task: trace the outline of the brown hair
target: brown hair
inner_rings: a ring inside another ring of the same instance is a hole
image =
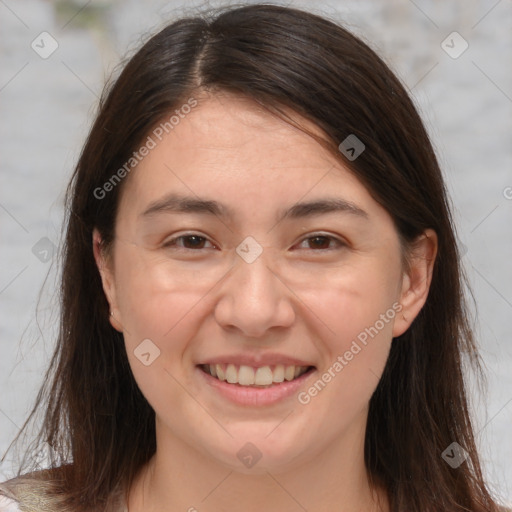
[[[498,510],[483,481],[469,414],[462,368],[464,355],[479,370],[479,359],[466,313],[463,292],[464,281],[446,191],[436,156],[421,120],[404,87],[372,49],[336,23],[311,13],[274,5],[261,4],[220,10],[213,16],[208,15],[179,19],[152,37],[127,63],[118,78],[103,94],[98,113],[79,160],[67,193],[69,213],[63,255],[60,334],[53,358],[30,418],[46,398],[47,410],[37,443],[47,442],[61,461],[55,482],[65,502],[79,510],[106,505],[116,488],[128,489],[137,471],[156,452],[154,412],[140,391],[130,370],[122,336],[109,324],[109,311],[93,256],[92,230],[98,228],[107,247],[113,239],[115,216],[122,184],[114,188],[101,200],[94,194],[130,157],[154,126],[191,96],[204,90],[234,92],[257,102],[272,113],[290,121],[285,112],[288,108],[314,122],[327,136],[319,141],[353,172],[392,217],[402,240],[409,244],[428,227],[436,230],[439,246],[428,300],[408,330],[393,341],[385,370],[370,403],[365,443],[365,462],[371,479],[384,485],[393,511],[429,510],[486,512]],[[347,160],[337,147],[351,133],[365,143],[366,150],[354,161]],[[454,469],[440,455],[454,441],[470,454],[466,462]]]

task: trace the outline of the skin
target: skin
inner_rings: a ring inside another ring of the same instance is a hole
[[[101,236],[94,231],[94,253],[111,310],[111,324],[123,334],[134,378],[156,413],[157,453],[140,471],[130,491],[129,511],[295,511],[306,509],[313,512],[390,510],[383,489],[370,487],[364,464],[364,437],[369,401],[383,370],[393,338],[405,332],[426,301],[437,249],[436,233],[428,229],[411,250],[409,269],[403,268],[399,238],[391,218],[352,173],[313,139],[245,99],[226,93],[200,97],[200,103],[142,160],[123,184],[114,242],[108,253],[101,249]],[[365,328],[373,325],[395,303],[402,308],[307,405],[299,403],[296,395],[269,406],[237,406],[197,378],[196,364],[220,355],[275,352],[306,360],[317,368],[303,388],[307,390],[351,345]],[[172,192],[219,201],[236,212],[231,219],[206,214],[162,212],[147,216],[141,215],[153,202]],[[275,222],[278,213],[298,202],[330,196],[352,202],[367,213],[367,218],[343,212]],[[249,235],[260,244],[264,252],[252,263],[245,262],[234,250]],[[133,353],[143,339],[151,339],[161,354],[147,367]],[[244,466],[236,454],[247,442],[252,442],[263,456],[251,469]],[[174,246],[163,246],[173,237],[193,233],[206,239],[179,239]],[[317,127],[295,115],[307,128],[321,134]],[[330,238],[313,243],[319,231]]]

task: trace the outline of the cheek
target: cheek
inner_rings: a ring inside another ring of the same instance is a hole
[[[324,426],[334,436],[340,427],[345,428],[355,417],[366,412],[370,399],[378,384],[387,361],[392,340],[392,330],[394,318],[399,314],[399,303],[390,303],[385,294],[377,297],[373,296],[371,300],[363,294],[341,290],[330,298],[338,300],[340,306],[323,310],[323,316],[333,329],[335,333],[322,339],[324,357],[316,380],[298,397],[300,403],[312,408],[319,416],[327,419]]]
[[[183,381],[180,369],[188,342],[193,337],[198,326],[194,319],[202,300],[211,286],[208,279],[201,278],[201,274],[196,272],[184,272],[172,267],[168,260],[151,255],[134,246],[120,250],[115,264],[117,299],[122,321],[124,339],[129,362],[135,379],[141,391],[155,410],[164,410],[169,402],[178,403],[184,392],[179,383]]]
[[[209,266],[172,261],[164,256],[152,254],[134,246],[119,252],[119,257],[116,263],[116,285],[119,307],[121,311],[124,328],[131,342],[136,342],[131,338],[142,337],[153,339],[165,344],[169,338],[176,338],[178,327],[181,334],[183,319],[192,315],[196,306],[208,293],[211,288],[221,279],[225,269]]]
[[[303,288],[301,296],[321,320],[321,337],[322,367],[319,371],[318,380],[306,392],[301,403],[314,403],[316,408],[329,407],[325,413],[340,420],[365,409],[378,383],[387,360],[392,339],[392,330],[394,321],[401,309],[397,293],[400,275],[400,267],[397,259],[392,261],[381,258],[360,260],[358,264],[331,272],[328,278],[317,280],[315,287]],[[332,420],[336,425],[339,420]]]
[[[347,265],[316,275],[314,280],[310,279],[301,283],[296,282],[293,286],[305,304],[317,317],[316,323],[323,326],[322,331],[329,346],[339,351],[368,328],[377,323],[377,329],[386,337],[390,337],[397,306],[393,307],[398,298],[400,271],[399,266],[392,261],[388,266],[378,258],[363,259],[352,265]],[[388,313],[382,322],[382,316]]]
[[[162,410],[171,399],[178,403],[183,396],[183,390],[180,384],[185,382],[184,369],[193,364],[187,351],[190,341],[196,337],[202,323],[197,318],[203,318],[212,307],[209,294],[229,269],[208,266],[198,269],[202,265],[171,262],[168,258],[153,255],[134,246],[130,246],[119,252],[115,265],[116,271],[116,285],[119,309],[121,313],[126,350],[132,371],[140,389],[155,410]]]

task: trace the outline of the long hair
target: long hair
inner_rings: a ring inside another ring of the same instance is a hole
[[[361,180],[374,199],[390,213],[401,240],[410,243],[428,227],[436,231],[439,245],[428,300],[406,333],[394,339],[384,373],[370,401],[365,441],[365,463],[371,481],[383,483],[394,511],[488,512],[498,510],[483,480],[470,419],[463,372],[465,358],[479,371],[479,358],[467,315],[464,294],[464,279],[446,190],[436,156],[422,122],[403,85],[370,47],[334,21],[305,11],[274,5],[259,4],[218,10],[214,13],[183,18],[169,25],[148,40],[126,64],[117,79],[105,89],[94,121],[67,192],[67,217],[60,296],[61,308],[60,330],[53,358],[31,416],[42,403],[48,406],[37,441],[51,446],[56,494],[73,510],[106,509],[116,489],[128,489],[140,467],[156,452],[154,412],[138,388],[130,369],[122,335],[110,326],[108,306],[93,256],[92,231],[98,227],[107,248],[113,239],[115,217],[123,182],[102,197],[97,192],[129,159],[155,126],[199,91],[229,91],[251,99],[273,114],[293,124],[286,112],[291,109],[319,126],[325,135],[316,139]],[[337,147],[351,133],[364,142],[366,150],[351,162]],[[442,454],[455,441],[469,456],[457,469],[448,464]]]

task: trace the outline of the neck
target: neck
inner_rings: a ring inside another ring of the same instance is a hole
[[[140,470],[129,493],[128,512],[172,512],[176,511],[197,512],[215,512],[221,510],[230,511],[234,509],[249,512],[273,511],[292,512],[303,510],[318,512],[387,512],[389,508],[385,491],[381,488],[370,488],[364,463],[364,436],[359,435],[357,442],[349,436],[336,446],[332,446],[305,463],[293,466],[291,470],[283,471],[262,469],[256,474],[245,474],[226,467],[174,436],[157,421],[157,451],[150,461]]]

